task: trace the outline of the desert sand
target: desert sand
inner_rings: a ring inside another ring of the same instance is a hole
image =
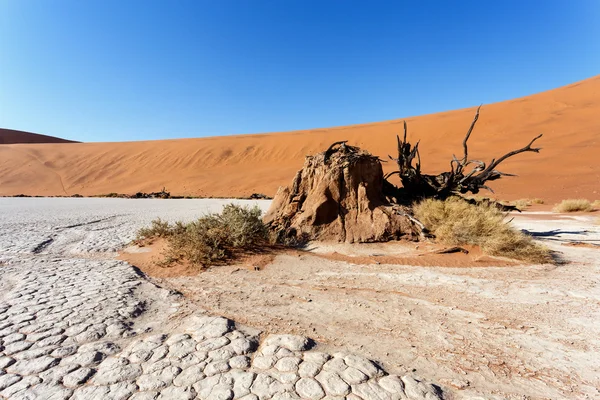
[[[394,155],[395,135],[401,132],[403,118],[377,123],[289,132],[189,139],[109,143],[76,143],[8,144],[0,145],[0,195],[58,195],[150,192],[166,188],[174,195],[188,195],[206,197],[244,197],[256,192],[273,196],[279,187],[290,183],[296,171],[301,168],[305,155],[322,151],[335,141],[348,140],[350,144],[362,147],[386,160],[388,154]],[[538,144],[544,148],[540,154],[528,153],[503,162],[502,171],[518,174],[519,178],[506,178],[492,184],[499,198],[509,199],[538,197],[550,202],[576,197],[599,198],[600,169],[599,144],[600,121],[597,116],[600,111],[600,75],[565,87],[517,99],[483,106],[480,119],[470,142],[470,157],[487,161],[526,144],[539,133],[545,134]],[[453,153],[460,154],[462,139],[475,113],[475,107],[435,114],[406,118],[411,141],[421,140],[420,146],[424,172],[437,173],[447,169]],[[383,168],[389,171],[395,166],[389,161]]]

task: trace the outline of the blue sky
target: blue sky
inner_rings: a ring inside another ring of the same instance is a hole
[[[399,1],[193,0],[164,1],[144,0],[0,0],[0,126],[84,141],[121,141],[270,132],[362,123],[424,114],[505,100],[565,85],[600,73],[600,0]]]

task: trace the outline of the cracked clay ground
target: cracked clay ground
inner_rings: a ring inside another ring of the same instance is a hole
[[[179,310],[189,302],[179,294],[156,285],[127,263],[115,260],[116,252],[132,239],[136,230],[158,216],[168,219],[191,219],[203,212],[219,209],[226,201],[212,200],[185,200],[177,201],[102,199],[2,199],[0,204],[0,399],[234,399],[300,398],[313,399],[434,399],[443,398],[439,388],[413,375],[391,375],[366,358],[341,350],[329,353],[312,350],[314,343],[306,337],[291,335],[262,335],[259,330],[238,325],[234,321],[198,310],[181,317]]]

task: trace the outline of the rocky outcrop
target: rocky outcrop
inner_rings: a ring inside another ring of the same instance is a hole
[[[412,219],[405,208],[389,202],[384,194],[384,180],[381,162],[378,158],[358,148],[341,142],[333,144],[327,151],[306,158],[303,168],[297,172],[291,187],[281,187],[264,219],[281,241],[305,237],[306,239],[345,242],[370,242],[385,241],[402,238],[416,238],[422,234],[418,221]]]

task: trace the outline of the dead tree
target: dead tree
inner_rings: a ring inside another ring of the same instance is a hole
[[[509,152],[497,159],[492,159],[488,166],[484,161],[469,159],[468,150],[468,141],[479,117],[480,106],[462,142],[464,151],[463,157],[459,159],[454,155],[450,165],[450,171],[435,175],[422,174],[418,141],[414,147],[407,140],[407,125],[404,121],[404,133],[402,141],[397,135],[398,158],[388,157],[398,164],[398,170],[385,175],[385,180],[394,175],[399,175],[403,187],[397,190],[396,196],[401,200],[412,200],[420,198],[433,198],[444,199],[453,195],[470,193],[477,194],[482,188],[494,192],[486,183],[499,179],[504,176],[516,176],[501,172],[496,169],[503,161],[511,157],[524,152],[539,152],[542,148],[531,148],[532,144],[543,135],[541,134],[534,138],[523,148]],[[468,166],[473,166],[469,171]]]
[[[281,243],[302,243],[306,240],[331,240],[343,242],[375,242],[406,238],[420,240],[429,235],[425,226],[413,216],[411,206],[414,201],[424,198],[435,198],[442,199],[456,194],[477,193],[482,189],[492,190],[485,183],[510,175],[497,170],[498,165],[508,158],[527,151],[539,152],[539,148],[530,147],[541,135],[535,138],[524,148],[510,152],[491,161],[489,165],[479,160],[470,160],[468,154],[468,141],[479,116],[479,108],[463,141],[464,155],[459,159],[455,155],[450,163],[450,171],[437,175],[421,174],[421,161],[418,142],[414,147],[407,141],[407,127],[404,123],[404,135],[402,141],[397,135],[398,157],[392,159],[398,164],[398,170],[384,176],[381,160],[365,151],[341,141],[333,143],[326,151],[306,157],[303,168],[298,171],[290,186],[280,188],[263,220]],[[390,183],[387,178],[398,174],[402,182],[401,188]]]

